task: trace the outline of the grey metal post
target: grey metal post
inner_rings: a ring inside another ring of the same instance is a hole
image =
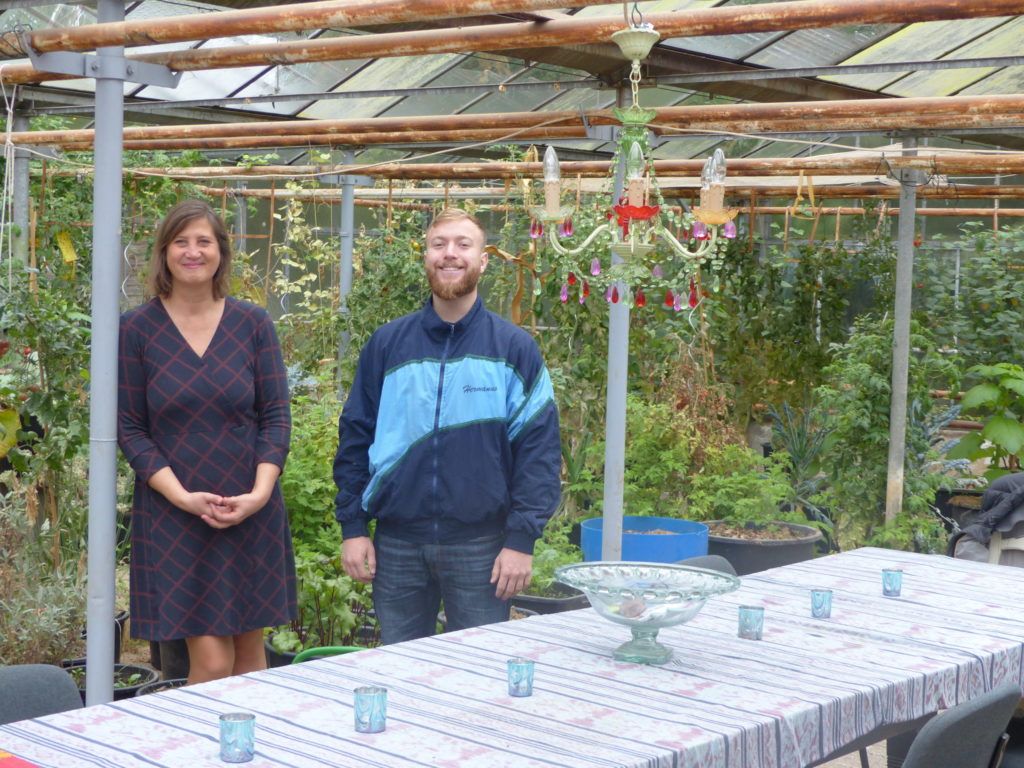
[[[348,313],[347,298],[352,289],[353,279],[354,223],[354,198],[356,179],[352,174],[341,175],[342,196],[341,194],[339,237],[340,241],[340,258],[338,279],[339,293],[339,311],[344,318]],[[338,356],[340,360],[346,355],[350,341],[350,333],[344,329],[339,336]],[[342,164],[351,165],[354,161],[354,154],[347,150],[342,153]]]
[[[12,222],[14,229],[11,242],[12,247],[11,251],[14,258],[22,262],[28,262],[29,227],[30,217],[29,213],[30,201],[29,197],[30,181],[29,154],[26,150],[17,147],[14,151],[13,166],[13,213]],[[29,131],[29,120],[25,115],[15,114],[12,123],[13,131]]]
[[[121,235],[123,121],[123,79],[97,76],[95,88],[95,166],[93,222],[92,313],[89,478],[87,648],[87,706],[112,701],[113,685],[113,640],[117,450],[116,439],[117,365]],[[124,20],[124,4],[119,0],[99,0],[97,22],[115,22]],[[97,49],[96,72],[100,76],[103,58],[118,59],[123,58],[123,47],[113,46]]]
[[[630,309],[627,296],[623,295],[618,303],[609,303],[609,317],[606,408],[606,434],[601,559],[607,561],[622,560],[622,538],[624,483],[624,460],[626,436],[627,387]],[[624,158],[620,158],[614,181],[613,200],[618,200],[622,195],[624,176]],[[612,264],[623,260],[612,253]]]
[[[886,524],[891,524],[901,510],[903,497],[910,345],[910,313],[911,309],[916,199],[916,187],[919,182],[920,174],[903,171],[901,175],[900,208],[898,227],[893,340],[890,415],[890,429],[885,516]],[[916,139],[908,138],[903,141],[904,155],[916,155]]]

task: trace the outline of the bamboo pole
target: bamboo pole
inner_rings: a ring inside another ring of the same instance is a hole
[[[506,14],[616,3],[620,0],[326,0],[322,2],[310,2],[160,18],[31,31],[23,37],[29,47],[40,53],[59,51],[84,51],[111,45],[133,46],[245,35],[311,30],[328,27],[338,28],[439,20],[487,14]],[[27,50],[18,36],[7,33],[0,36],[0,53],[16,57],[27,55]]]
[[[917,124],[934,129],[941,125],[977,128],[1024,123],[1024,94],[1005,94],[1001,95],[836,100],[819,102],[794,102],[668,107],[656,108],[652,127],[656,132],[725,130],[746,133],[766,128],[790,132],[853,130]],[[524,128],[578,127],[620,124],[611,110],[565,111],[494,113],[430,116],[408,116],[359,119],[283,120],[258,122],[125,127],[124,141],[242,137],[266,137],[269,145],[274,137],[322,134],[398,134],[422,131],[505,130],[509,134]],[[14,144],[59,145],[93,141],[93,130],[13,131],[9,137]]]
[[[142,150],[146,151],[250,149],[268,147],[321,146],[361,146],[379,144],[416,144],[493,142],[505,139],[510,132],[505,129],[471,129],[447,131],[392,133],[346,134],[313,134],[277,137],[269,140],[265,137],[237,137],[190,139],[161,139],[125,141],[125,150]],[[555,139],[586,138],[586,129],[582,126],[557,127],[524,129],[514,137],[518,140],[543,141]],[[91,142],[77,142],[61,145],[65,151],[87,151],[91,149]]]
[[[274,195],[276,199],[295,199],[324,204],[340,204],[342,192],[331,189],[309,190],[281,192],[277,191]],[[924,216],[969,217],[992,217],[993,208],[958,208],[916,208],[914,214]],[[436,206],[426,203],[417,203],[358,199],[353,202],[358,207],[392,207],[396,209],[419,210],[431,210]],[[821,215],[862,215],[868,212],[866,208],[855,206],[820,206],[814,210]],[[775,214],[782,215],[792,211],[792,206],[753,205],[744,207],[742,212],[748,214]],[[271,197],[271,190],[247,189],[232,193],[244,197],[267,199]],[[1024,217],[1024,208],[999,208],[999,214],[1007,216]],[[212,196],[220,194],[220,188],[197,185],[199,191]],[[505,206],[488,206],[492,210],[513,210],[522,206],[509,205]],[[884,213],[889,216],[897,216],[900,208],[887,208]],[[458,196],[458,190],[451,190],[452,196]]]
[[[794,194],[796,183],[757,187],[737,181],[738,177],[796,176],[802,171],[812,177],[837,175],[884,177],[889,170],[914,169],[945,176],[972,174],[1024,174],[1024,153],[987,154],[972,153],[967,155],[922,155],[910,158],[831,155],[796,158],[729,159],[731,180],[727,180],[727,194],[749,196],[755,187],[761,194],[778,196]],[[124,173],[186,179],[219,178],[292,177],[353,173],[385,179],[424,180],[494,180],[542,177],[541,163],[482,162],[441,164],[383,164],[364,167],[355,165],[152,167],[125,168]],[[950,184],[920,187],[920,195],[940,197],[1020,197],[1024,186],[1006,185],[962,185]],[[840,197],[896,196],[898,187],[859,183],[848,185],[815,185],[815,193]],[[654,167],[659,179],[690,178],[696,186],[703,160],[655,160]],[[604,177],[608,169],[607,161],[562,162],[563,176]],[[51,171],[50,175],[80,175],[82,170]],[[668,187],[665,192],[676,191],[679,187]],[[572,182],[566,182],[566,189],[572,188]]]
[[[611,34],[624,27],[619,15],[604,17],[474,26],[328,38],[271,44],[195,49],[137,55],[128,59],[166,65],[177,72],[253,66],[481,51],[502,51],[608,42]],[[645,20],[653,24],[664,38],[782,31],[862,24],[895,24],[1014,15],[1024,12],[1024,0],[871,0],[830,0],[826,2],[780,2],[698,9],[646,15]],[[3,83],[14,84],[71,78],[38,71],[30,65],[13,65],[0,73]]]

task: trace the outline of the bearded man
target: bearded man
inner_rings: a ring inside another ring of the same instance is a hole
[[[534,339],[526,332],[483,307],[476,286],[488,263],[485,229],[474,216],[459,209],[445,209],[427,227],[424,264],[432,295],[422,309],[378,328],[361,352],[355,379],[339,420],[339,446],[335,461],[336,517],[343,530],[342,559],[346,572],[356,580],[373,584],[373,600],[384,644],[432,635],[442,603],[450,631],[507,620],[510,598],[530,584],[533,547],[559,502],[561,456],[557,414],[551,381]],[[372,540],[368,529],[371,519],[376,521]]]

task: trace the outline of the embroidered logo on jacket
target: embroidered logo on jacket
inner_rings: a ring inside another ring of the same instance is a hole
[[[497,386],[483,387],[475,387],[471,385],[467,384],[463,386],[463,390],[464,394],[468,394],[476,392],[492,392],[497,391]]]

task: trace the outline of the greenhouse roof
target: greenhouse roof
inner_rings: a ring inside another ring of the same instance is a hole
[[[472,52],[452,52],[185,71],[176,88],[125,83],[126,119],[132,123],[189,123],[219,121],[337,119],[601,109],[613,106],[629,65],[611,42]],[[662,39],[645,61],[642,103],[650,107],[713,104],[1008,94],[1024,93],[1024,58],[1019,51],[1024,16],[1002,16],[900,24],[884,23]],[[457,38],[468,27],[563,19],[622,18],[625,10],[635,20],[653,15],[760,3],[698,0],[660,0],[653,2],[610,4],[422,22],[264,33],[131,47],[129,54],[213,49],[446,28]],[[697,158],[725,140],[729,156],[785,156],[807,152],[807,144],[779,142],[765,136],[739,138],[711,132],[665,140],[654,153],[661,158]],[[95,8],[77,4],[47,5],[11,0],[0,13],[0,33],[79,27],[97,22]],[[22,94],[31,114],[68,112],[89,117],[93,79],[78,79],[22,85]],[[275,5],[261,2],[198,3],[187,0],[144,0],[125,4],[125,21],[155,21],[192,14]],[[941,132],[965,140],[1018,149],[1024,146],[1020,125],[1012,128]],[[596,133],[585,139],[551,140],[579,159],[608,156],[614,147],[610,135]],[[375,160],[415,155],[417,146],[398,143],[361,149]],[[463,148],[449,140],[429,149],[451,148],[441,159],[473,158],[483,151],[476,141]],[[280,152],[288,162],[307,162],[308,146]],[[879,130],[878,143],[889,141],[891,131]],[[841,133],[814,135],[823,144]]]

